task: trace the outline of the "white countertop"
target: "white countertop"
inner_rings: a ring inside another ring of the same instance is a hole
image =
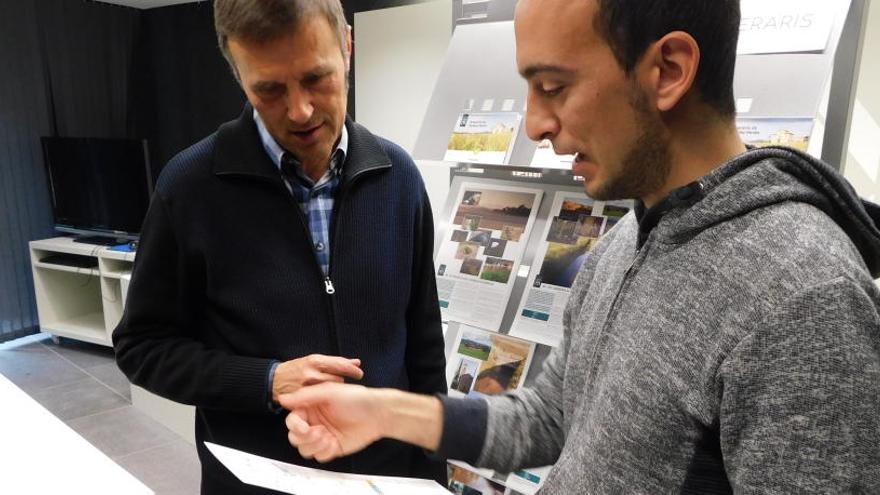
[[[129,495],[150,494],[155,493],[79,435],[2,375],[0,375],[0,493],[31,494],[48,494],[53,493],[98,495],[123,494]]]

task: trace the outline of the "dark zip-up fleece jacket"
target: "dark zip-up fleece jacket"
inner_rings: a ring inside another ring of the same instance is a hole
[[[750,150],[675,194],[679,197],[651,230],[641,230],[635,214],[627,216],[593,249],[574,285],[565,317],[564,339],[547,360],[533,388],[484,400],[445,400],[444,436],[440,453],[503,471],[529,466],[556,464],[541,491],[546,494],[634,493],[880,493],[880,293],[873,280],[880,272],[880,237],[877,206],[861,202],[850,187],[832,168],[802,153],[782,148]]]
[[[400,148],[348,120],[349,143],[340,187],[335,200],[329,275],[336,293],[328,295],[301,209],[284,184],[279,171],[264,150],[248,104],[240,117],[172,159],[161,174],[144,224],[124,316],[113,336],[118,365],[133,383],[171,400],[196,406],[196,440],[203,468],[203,493],[260,493],[236,480],[202,445],[204,440],[283,461],[310,466],[288,442],[284,415],[269,412],[268,373],[272,360],[284,361],[316,353],[362,359],[364,386],[389,387],[429,394],[446,391],[444,348],[432,261],[433,225],[431,210],[422,180],[411,158]],[[387,440],[363,452],[319,467],[357,473],[445,478],[445,469],[418,449]]]

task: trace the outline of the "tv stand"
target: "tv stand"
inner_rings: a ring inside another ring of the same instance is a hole
[[[126,294],[135,256],[135,252],[123,252],[111,250],[102,245],[88,244],[70,237],[59,237],[45,240],[31,241],[29,245],[37,308],[41,330],[55,337],[65,337],[112,347],[111,334],[122,315],[124,298]]]
[[[111,246],[123,244],[127,244],[132,241],[127,239],[103,236],[80,235],[73,238],[73,242],[86,244],[106,246]]]

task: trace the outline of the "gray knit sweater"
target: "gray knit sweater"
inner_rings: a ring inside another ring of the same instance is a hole
[[[875,206],[861,203],[848,184],[828,166],[797,152],[781,148],[766,148],[745,153],[706,176],[663,215],[649,233],[631,213],[593,249],[576,281],[566,314],[564,340],[548,358],[534,386],[506,395],[483,399],[445,400],[444,434],[440,454],[503,471],[555,463],[542,494],[623,493],[880,493],[880,292],[871,277],[880,274],[880,236],[872,216],[880,218]]]

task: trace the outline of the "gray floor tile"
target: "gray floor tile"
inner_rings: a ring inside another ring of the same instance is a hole
[[[111,363],[87,369],[87,373],[91,375],[104,384],[126,398],[131,403],[131,394],[130,383],[125,375],[119,369],[115,363]]]
[[[69,384],[41,389],[31,393],[32,397],[57,417],[65,421],[107,411],[128,405],[126,400],[90,376],[83,379]]]
[[[199,493],[200,485],[200,466],[194,446],[183,440],[179,440],[166,445],[115,459],[117,463],[156,492],[156,495],[195,495]]]
[[[105,346],[63,338],[60,344],[56,344],[50,339],[41,342],[44,346],[57,353],[77,366],[87,369],[116,362],[112,348]]]
[[[112,458],[124,456],[170,443],[179,440],[178,436],[157,422],[130,406],[71,420],[66,423],[93,445]]]
[[[29,393],[47,388],[71,383],[88,377],[82,370],[63,359],[40,344],[39,347],[26,349],[14,348],[0,350],[0,373],[24,390]]]

